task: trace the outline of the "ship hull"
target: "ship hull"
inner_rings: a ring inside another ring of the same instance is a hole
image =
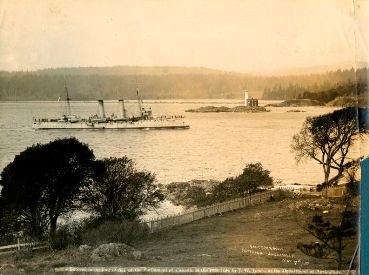
[[[176,120],[170,121],[142,120],[144,121],[126,122],[121,121],[119,122],[112,121],[108,122],[94,122],[96,123],[86,121],[74,122],[46,121],[35,121],[32,126],[33,129],[47,130],[48,129],[189,129],[189,124],[183,121]]]

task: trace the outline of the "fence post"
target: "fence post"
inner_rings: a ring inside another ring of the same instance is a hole
[[[17,248],[19,252],[20,250],[20,245],[19,236],[17,239]]]

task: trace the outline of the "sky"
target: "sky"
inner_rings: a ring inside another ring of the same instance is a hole
[[[351,65],[356,60],[363,61],[368,60],[368,18],[369,11],[368,0],[195,0],[40,0],[0,0],[0,70],[35,70],[41,68],[126,65],[153,66],[198,66],[230,71],[259,73],[311,67]]]

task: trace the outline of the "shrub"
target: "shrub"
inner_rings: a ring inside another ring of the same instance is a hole
[[[276,197],[280,200],[282,199],[294,197],[294,193],[292,191],[280,188],[278,190],[278,194],[277,192]]]
[[[211,204],[210,198],[212,197],[207,194],[206,186],[203,186],[187,182],[180,182],[176,183],[174,182],[166,186],[167,195],[167,199],[171,201],[175,205],[180,205],[184,206],[188,209],[192,207],[202,207]]]
[[[21,250],[16,252],[14,256],[14,262],[22,262],[24,260],[31,259],[33,256],[34,255],[32,249],[23,249]]]
[[[319,244],[315,243],[305,244],[300,242],[297,246],[298,249],[305,254],[317,258],[334,258],[338,264],[338,269],[341,269],[343,264],[345,261],[344,252],[346,239],[355,237],[357,232],[357,212],[349,211],[346,208],[345,211],[341,213],[341,219],[337,226],[329,221],[323,219],[323,216],[319,215],[315,215],[312,219],[312,221],[305,226],[304,229],[317,239],[319,240]]]
[[[59,249],[63,249],[69,246],[77,246],[82,244],[95,245],[114,242],[120,243],[131,244],[134,242],[147,236],[149,229],[147,225],[138,221],[119,220],[115,219],[107,220],[100,217],[91,217],[78,221],[74,221],[58,227],[55,241],[54,248]]]
[[[121,219],[134,220],[144,214],[147,210],[156,208],[164,199],[161,185],[156,184],[155,175],[150,172],[137,170],[133,161],[125,156],[121,158],[108,158],[101,160],[95,162],[95,172],[97,176],[88,190],[83,195],[82,199],[87,209],[93,214],[98,215],[105,219]]]
[[[120,243],[131,244],[134,242],[147,236],[149,229],[147,225],[139,222],[140,221],[114,220],[104,220],[92,222],[88,228],[82,233],[81,238],[82,243],[92,245],[114,242]]]
[[[172,183],[167,186],[167,198],[176,205],[182,205],[188,208],[195,206],[197,207],[201,207],[230,200],[241,197],[250,196],[255,193],[265,191],[266,188],[273,187],[274,180],[270,175],[270,171],[264,169],[261,163],[250,163],[245,166],[242,173],[236,177],[230,177],[221,182],[216,182],[212,184],[210,190],[207,190],[207,186],[202,186],[192,185],[188,182],[184,183]]]
[[[89,219],[83,219],[85,220],[75,221],[59,226],[56,232],[56,235],[54,244],[54,248],[57,249],[63,249],[69,246],[81,245],[82,241],[81,236],[85,229],[89,221]]]

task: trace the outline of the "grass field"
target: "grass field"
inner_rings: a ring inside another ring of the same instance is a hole
[[[110,261],[98,262],[92,262],[88,255],[80,254],[77,248],[71,248],[61,251],[49,252],[38,252],[34,255],[16,260],[12,257],[0,258],[0,266],[3,266],[3,274],[13,274],[34,271],[35,273],[46,270],[50,270],[54,267],[63,266],[153,266],[159,267],[172,266],[188,267],[192,266],[211,267],[267,267],[317,269],[337,269],[337,262],[333,259],[318,259],[305,255],[295,247],[299,241],[307,242],[316,240],[308,233],[302,227],[317,211],[302,206],[318,199],[314,198],[286,198],[280,201],[268,202],[261,205],[253,206],[221,215],[208,218],[150,235],[148,238],[135,243],[135,248],[144,252],[146,257],[142,260],[130,260],[118,257]],[[339,221],[339,212],[344,206],[331,202],[326,216],[332,221]],[[355,238],[348,241],[344,254],[348,263],[357,243]],[[321,208],[317,213],[322,212]],[[4,267],[5,263],[9,265]]]

